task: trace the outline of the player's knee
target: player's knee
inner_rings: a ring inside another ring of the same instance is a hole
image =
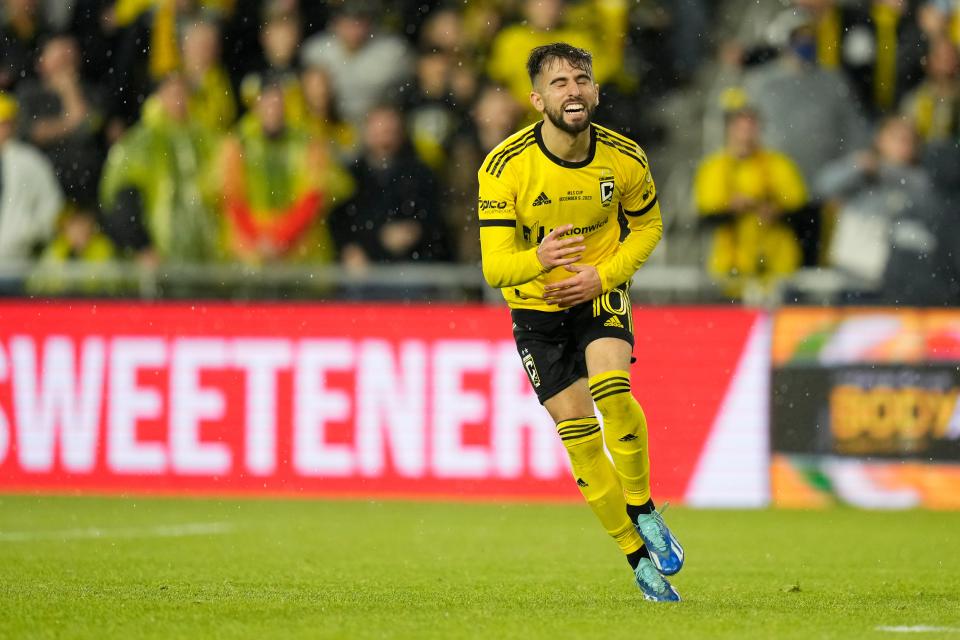
[[[598,424],[596,431],[583,436],[562,440],[572,464],[576,468],[589,467],[604,454],[603,449],[603,442]]]
[[[646,421],[642,408],[630,391],[629,373],[623,371],[612,371],[590,379],[591,392],[595,402],[603,417],[605,438],[609,449],[629,450],[642,446],[646,438]]]
[[[590,378],[589,382],[591,394],[605,421],[635,418],[638,412],[642,412],[639,404],[633,396],[631,392],[629,373],[625,371],[610,371]]]
[[[629,391],[624,391],[597,401],[597,405],[604,420],[605,424],[613,422],[619,423],[624,421],[631,422],[638,420],[643,414],[642,408],[636,399]]]

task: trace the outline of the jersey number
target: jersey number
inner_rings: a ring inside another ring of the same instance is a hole
[[[593,316],[598,317],[604,312],[611,315],[618,316],[626,316],[627,323],[627,327],[632,333],[632,311],[628,295],[626,292],[626,285],[621,288],[616,288],[594,299],[593,304]]]

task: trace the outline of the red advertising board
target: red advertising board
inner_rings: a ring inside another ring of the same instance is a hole
[[[517,499],[580,499],[552,423],[530,389],[511,337],[508,311],[502,307],[462,306],[155,304],[62,302],[0,304],[0,490],[355,496],[400,496]],[[655,496],[683,501],[694,484],[719,486],[705,474],[707,452],[723,413],[763,410],[731,399],[735,378],[768,366],[766,360],[746,356],[766,319],[755,312],[730,308],[636,309],[637,361],[632,372],[635,389],[649,420]],[[734,481],[754,497],[766,487],[752,476]]]

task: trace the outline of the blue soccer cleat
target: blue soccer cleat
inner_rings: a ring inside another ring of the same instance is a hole
[[[679,602],[681,598],[676,590],[659,572],[650,559],[642,558],[634,572],[636,583],[646,600],[660,602]]]
[[[656,510],[649,514],[642,514],[637,517],[635,525],[638,532],[648,550],[652,563],[662,575],[675,575],[682,568],[684,559],[684,552],[682,547],[664,523],[661,513]],[[668,505],[664,504],[663,512]]]

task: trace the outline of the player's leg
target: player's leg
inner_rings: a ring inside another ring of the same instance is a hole
[[[581,378],[544,402],[544,406],[556,423],[559,436],[569,456],[574,478],[582,495],[604,528],[627,556],[634,554],[644,545],[627,513],[620,480],[604,449],[600,426],[595,414],[592,401],[585,378]]]
[[[623,491],[619,478],[604,449],[600,428],[586,380],[587,369],[578,332],[577,311],[572,309],[553,313],[521,310],[512,310],[514,335],[524,368],[539,399],[556,423],[559,436],[566,449],[579,490],[604,528],[625,554],[644,597],[651,600],[674,601],[680,599],[675,590],[659,574],[651,562],[636,527],[627,514]]]
[[[590,393],[603,418],[605,443],[610,452],[623,487],[628,511],[639,513],[637,509],[629,508],[647,506],[651,499],[647,423],[642,407],[631,393],[630,372],[631,344],[619,338],[605,337],[592,341],[586,349]]]
[[[585,376],[587,372],[583,354],[578,345],[574,310],[547,312],[512,310],[513,332],[522,362],[534,391],[557,425],[558,434],[569,456],[574,478],[582,495],[604,528],[627,556],[632,566],[636,566],[643,543],[627,514],[620,480],[604,450],[601,431]]]
[[[646,552],[643,541],[636,527],[627,514],[623,488],[617,473],[605,452],[599,424],[594,413],[593,403],[585,378],[580,378],[560,392],[545,400],[543,404],[556,422],[559,435],[567,451],[579,490],[605,529],[623,551],[634,572],[635,580],[645,599],[653,601],[679,601],[680,597],[674,588],[662,577]]]
[[[630,369],[633,342],[631,310],[626,288],[618,288],[604,295],[594,303],[591,317],[581,319],[586,341],[585,353],[591,394],[603,418],[604,439],[610,452],[625,495],[626,510],[644,541],[656,568],[666,575],[672,575],[682,568],[684,554],[681,546],[666,527],[651,498],[647,421],[641,406],[631,392]]]

